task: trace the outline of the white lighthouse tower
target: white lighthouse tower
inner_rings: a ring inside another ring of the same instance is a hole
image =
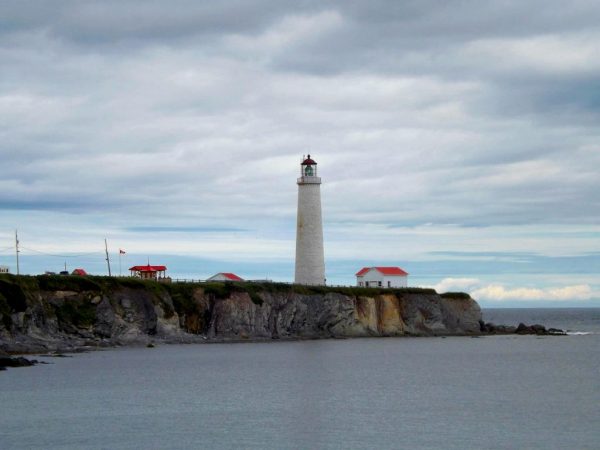
[[[317,164],[309,155],[301,162],[301,176],[297,179],[298,191],[297,225],[296,244],[295,275],[295,283],[309,285],[325,285],[325,275],[322,220],[320,190],[321,179],[317,175]]]

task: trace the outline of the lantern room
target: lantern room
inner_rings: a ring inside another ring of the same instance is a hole
[[[304,158],[302,163],[301,164],[301,176],[304,177],[316,177],[317,175],[317,164],[312,158],[311,160],[310,154],[305,158]]]

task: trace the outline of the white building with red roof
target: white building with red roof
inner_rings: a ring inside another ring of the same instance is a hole
[[[364,287],[381,287],[388,288],[407,287],[407,281],[408,273],[398,267],[365,267],[355,274],[357,279],[357,286]]]
[[[244,281],[242,278],[233,273],[218,273],[207,279],[207,281]]]

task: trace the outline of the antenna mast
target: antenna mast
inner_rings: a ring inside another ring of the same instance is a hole
[[[20,250],[19,249],[18,230],[15,230],[15,243],[16,257],[16,261],[17,275],[21,274],[20,273],[19,262],[19,254]]]
[[[109,278],[111,275],[111,271],[109,255],[107,245],[107,240],[105,237],[105,247],[106,259],[108,268],[108,272]]]

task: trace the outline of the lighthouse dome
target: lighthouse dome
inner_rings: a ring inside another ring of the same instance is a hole
[[[310,153],[304,161],[303,161],[301,165],[317,165],[317,164],[312,158],[311,160]]]

